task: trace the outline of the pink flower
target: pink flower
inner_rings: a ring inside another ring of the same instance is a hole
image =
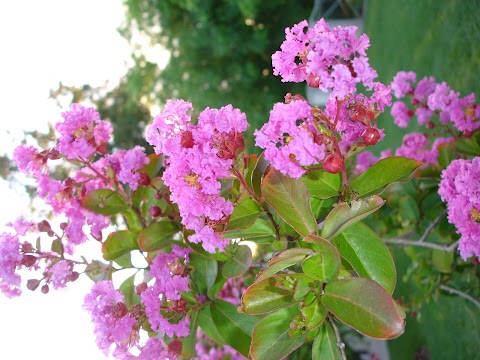
[[[175,336],[182,337],[188,336],[190,320],[185,313],[185,309],[178,309],[181,305],[181,293],[190,290],[189,285],[189,279],[186,273],[185,263],[188,261],[189,248],[182,248],[173,244],[171,253],[159,253],[151,263],[149,275],[155,279],[155,283],[142,292],[141,297],[143,303],[145,307],[145,312],[153,329],[158,332],[171,337]],[[166,312],[169,313],[184,313],[184,317],[177,323],[171,323],[168,318],[161,315]]]
[[[71,110],[63,113],[64,122],[59,122],[55,125],[55,129],[60,133],[57,143],[56,149],[70,159],[87,159],[98,150],[102,150],[110,139],[112,131],[111,125],[107,122],[100,120],[99,114],[92,108],[85,108],[79,104],[73,104]]]
[[[437,84],[436,83],[434,78],[433,77],[427,78],[429,77],[426,77],[421,80],[418,83],[415,89],[414,88],[414,92],[413,96],[415,100],[419,102],[423,102],[427,100],[428,96],[434,92]]]
[[[138,338],[137,333],[135,329],[136,319],[130,316],[125,304],[123,295],[119,290],[115,290],[111,281],[100,281],[93,286],[90,293],[85,298],[83,308],[89,312],[92,318],[95,328],[94,330],[98,347],[108,356],[111,347],[123,347]]]
[[[423,162],[427,162],[435,165],[439,154],[437,149],[428,150],[428,140],[425,134],[421,133],[413,132],[404,136],[401,146],[396,150],[395,155],[398,156],[402,156],[414,159]]]
[[[402,98],[409,94],[413,94],[413,85],[416,81],[416,74],[410,70],[410,72],[400,71],[395,76],[391,84],[391,87],[394,93],[394,96],[398,99]]]
[[[298,100],[287,104],[281,103],[276,103],[270,113],[270,119],[261,129],[255,131],[256,145],[265,149],[265,158],[271,162],[272,166],[284,174],[292,177],[297,178],[305,173],[302,167],[319,163],[324,157],[324,145],[320,145],[315,142],[314,135],[319,133],[313,128],[313,118],[310,105],[306,101]],[[300,122],[299,126],[296,122]]]
[[[394,103],[391,109],[391,114],[394,118],[394,121],[396,125],[403,128],[407,127],[411,119],[412,114],[410,109],[402,102],[398,101]]]
[[[48,275],[48,281],[52,284],[55,289],[64,288],[69,280],[69,278],[72,274],[73,270],[73,265],[70,261],[62,260],[57,262],[49,268]]]
[[[106,160],[113,169],[118,180],[124,184],[128,184],[132,190],[136,190],[139,184],[140,179],[140,175],[138,172],[143,166],[149,163],[149,159],[145,153],[145,149],[141,146],[137,146],[129,150],[118,150],[113,154],[106,157]]]
[[[461,235],[459,246],[460,254],[464,260],[472,256],[480,257],[480,176],[480,158],[477,157],[472,160],[468,160],[458,159],[451,162],[450,164],[442,173],[438,191],[443,201],[447,202],[448,220],[457,227],[457,233]]]
[[[415,110],[415,114],[417,117],[418,123],[421,125],[425,125],[431,118],[433,114],[433,112],[429,109],[425,107],[420,107]]]
[[[144,346],[138,347],[140,352],[138,356],[134,356],[128,352],[124,353],[122,357],[118,356],[123,360],[162,360],[164,359],[175,360],[179,358],[179,354],[172,352],[162,339],[153,337],[148,339]]]
[[[377,73],[370,67],[365,51],[370,46],[368,37],[364,34],[358,39],[355,34],[357,27],[339,27],[331,29],[322,18],[312,29],[308,27],[308,23],[303,21],[286,30],[286,38],[281,46],[281,50],[272,55],[272,63],[275,75],[280,75],[283,82],[299,82],[307,80],[309,85],[320,89],[325,92],[331,91],[340,100],[344,99],[347,95],[355,92],[357,84],[361,82],[367,89],[371,89],[373,85],[373,80],[377,77]]]
[[[213,229],[217,224],[222,224],[233,211],[233,204],[221,196],[221,179],[229,178],[233,160],[244,148],[244,141],[242,133],[248,126],[245,114],[229,105],[218,109],[206,109],[199,114],[198,126],[190,124],[191,119],[187,112],[191,110],[191,104],[181,100],[167,102],[164,112],[157,117],[152,125],[147,130],[147,139],[156,149],[156,153],[163,153],[169,156],[166,162],[166,169],[162,178],[171,191],[171,200],[178,204],[182,222],[187,229],[194,230],[196,234],[190,235],[189,240],[195,243],[201,242],[205,250],[212,252],[223,250],[229,241],[221,238]]]
[[[30,171],[35,174],[40,171],[41,167],[44,163],[39,157],[39,153],[37,149],[32,146],[20,145],[14,150],[13,157],[17,165],[18,169],[22,172],[26,174],[30,173]]]
[[[21,291],[20,287],[21,281],[21,277],[14,270],[19,266],[23,256],[20,253],[20,244],[18,235],[12,235],[4,232],[0,234],[0,289],[7,297],[12,298],[20,295]]]

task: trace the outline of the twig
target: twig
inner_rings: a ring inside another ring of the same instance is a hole
[[[447,211],[446,207],[441,213],[427,228],[422,236],[418,241],[419,242],[424,242],[428,236],[429,236],[433,229],[441,220],[446,213]]]
[[[450,245],[441,245],[434,243],[426,242],[422,242],[419,240],[411,240],[399,238],[394,238],[390,239],[384,239],[384,242],[388,244],[394,244],[408,246],[422,247],[437,250],[448,252],[454,252],[458,245],[459,240]]]
[[[475,305],[480,309],[480,302],[475,299],[471,296],[459,290],[449,287],[445,285],[440,285],[440,289],[445,291],[451,294],[454,294],[464,298],[465,299],[471,302]]]
[[[342,358],[342,360],[347,360],[347,358],[345,352],[345,345],[341,338],[339,331],[331,315],[328,315],[329,322],[330,322],[334,331],[337,342],[337,346],[340,352],[340,354]]]

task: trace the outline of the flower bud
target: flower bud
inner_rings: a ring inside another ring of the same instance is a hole
[[[161,215],[162,213],[160,207],[159,207],[156,205],[149,207],[149,212],[150,216],[155,217],[157,217]]]
[[[49,286],[46,284],[41,287],[41,291],[43,294],[47,294],[49,291]]]
[[[365,129],[361,136],[362,140],[365,145],[375,145],[380,139],[380,135],[379,131],[375,128],[370,128],[370,127]]]
[[[151,180],[149,176],[146,173],[142,172],[140,173],[139,174],[140,178],[139,180],[139,184],[145,186],[147,186],[151,184]]]
[[[155,198],[156,200],[160,200],[162,197],[162,193],[160,192],[156,192],[155,194]]]
[[[185,148],[193,148],[194,144],[194,141],[193,136],[191,131],[187,130],[181,133],[181,146]]]
[[[320,75],[308,74],[306,79],[308,86],[312,87],[313,88],[319,88],[320,84]]]
[[[48,221],[44,220],[43,220],[37,224],[37,228],[39,232],[47,232],[51,231],[51,227]]]
[[[24,242],[23,244],[22,242],[21,248],[24,253],[26,253],[33,252],[34,250],[33,246],[29,243],[28,242]]]
[[[112,306],[112,312],[114,316],[114,317],[119,318],[124,317],[128,312],[128,308],[125,303],[119,302]]]
[[[67,276],[66,280],[70,282],[72,282],[76,281],[79,277],[79,273],[75,271],[72,272],[72,273]]]
[[[35,256],[31,255],[24,255],[21,261],[21,264],[25,266],[25,267],[29,267],[33,266],[36,262],[37,258]]]
[[[174,339],[169,345],[168,343],[168,351],[173,354],[179,356],[181,355],[182,349],[182,341],[178,339]]]
[[[40,280],[34,279],[29,279],[27,282],[27,289],[31,290],[32,291],[36,290],[40,284]]]
[[[323,162],[323,166],[324,170],[330,173],[335,174],[340,172],[343,167],[343,160],[341,156],[336,153],[332,153],[325,158]]]
[[[64,222],[63,221],[60,225],[60,229],[64,231],[67,227],[68,225],[68,223]]]
[[[137,295],[141,295],[147,288],[148,287],[147,283],[143,282],[139,284],[138,284],[135,289],[135,291]]]

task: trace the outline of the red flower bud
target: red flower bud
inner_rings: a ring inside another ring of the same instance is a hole
[[[46,284],[41,287],[41,291],[43,294],[47,294],[49,291],[49,286]]]
[[[181,146],[185,148],[193,148],[194,144],[194,141],[193,136],[191,131],[187,130],[181,133]]]
[[[37,289],[40,283],[40,280],[34,279],[29,279],[27,282],[27,289],[33,291]]]
[[[159,207],[156,205],[149,207],[149,212],[150,216],[155,217],[157,217],[161,215],[162,213],[160,207]]]
[[[51,231],[51,227],[48,221],[44,220],[43,220],[37,224],[37,228],[39,232],[47,232]]]
[[[344,165],[342,157],[336,153],[332,153],[325,158],[323,162],[323,166],[324,170],[328,172],[333,174],[338,173],[340,172]]]
[[[128,313],[128,308],[124,303],[120,302],[119,302],[112,306],[112,312],[115,318],[120,318],[124,316]]]
[[[146,186],[150,185],[151,181],[150,177],[145,173],[141,172],[142,173],[139,173],[140,178],[139,180],[139,184],[145,186]]]
[[[320,75],[308,74],[306,80],[308,85],[313,88],[319,88],[321,82],[320,79]]]
[[[148,286],[147,283],[143,282],[139,284],[138,284],[135,289],[135,291],[137,295],[141,295],[142,292],[146,290]]]
[[[168,351],[172,353],[173,354],[180,356],[182,351],[182,341],[178,339],[174,339],[169,345],[168,343]]]
[[[379,131],[375,128],[366,128],[362,134],[361,137],[365,145],[375,145],[380,139],[380,135]]]

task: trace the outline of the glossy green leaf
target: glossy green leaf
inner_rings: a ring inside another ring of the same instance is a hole
[[[197,331],[199,320],[199,310],[194,310],[189,313],[190,316],[189,335],[181,338],[182,344],[182,348],[181,353],[182,357],[186,359],[190,359],[194,357],[195,353],[195,348],[197,341]]]
[[[115,192],[109,189],[99,189],[88,192],[81,200],[81,204],[83,207],[96,213],[108,216],[116,214],[124,211],[128,209],[129,205],[125,201],[122,196]]]
[[[273,242],[276,238],[276,233],[274,228],[271,222],[260,218],[257,218],[254,224],[246,229],[238,230],[225,231],[222,235],[223,238],[232,239],[242,239],[254,242],[258,244],[268,244]]]
[[[315,253],[311,250],[306,248],[292,248],[281,252],[270,260],[268,263],[268,268],[260,272],[256,279],[257,282],[276,274],[278,272],[290,266],[298,264],[311,254]]]
[[[290,354],[304,343],[306,338],[306,334],[295,337],[289,337],[290,328],[290,324],[294,318],[300,314],[297,305],[281,309],[261,319],[255,327],[252,334],[252,342],[250,350],[250,358],[253,360],[275,360],[284,359]]]
[[[312,346],[312,360],[342,360],[341,354],[337,345],[337,340],[332,326],[329,322],[325,322],[323,326],[320,329],[319,333],[315,339]]]
[[[356,200],[352,200],[350,205],[345,202],[338,204],[327,216],[323,225],[321,232],[322,237],[330,240],[346,228],[359,221],[379,209],[384,204],[384,200],[378,196],[372,196],[365,199]]]
[[[140,303],[141,302],[140,297],[136,294],[134,282],[136,273],[128,278],[121,284],[119,289],[123,293],[125,300],[126,305],[129,306]]]
[[[142,224],[137,214],[134,209],[130,208],[129,208],[122,213],[128,228],[131,231],[138,234],[143,228]]]
[[[222,288],[227,281],[228,279],[224,277],[222,273],[218,271],[217,277],[215,281],[212,285],[207,291],[207,297],[211,299],[215,299],[215,297]]]
[[[213,340],[219,345],[224,345],[226,344],[225,340],[213,321],[211,311],[211,304],[204,306],[200,309],[199,318],[199,325],[202,330],[209,338]]]
[[[275,275],[255,283],[248,287],[243,294],[239,311],[254,315],[271,312],[290,305],[298,301],[294,299],[294,291],[295,285],[299,278],[303,277],[308,278],[302,274],[290,274],[288,275]],[[290,286],[285,286],[286,283]]]
[[[308,304],[305,304],[301,310],[302,314],[304,316],[306,328],[310,331],[315,329],[319,327],[326,317],[328,313],[327,309],[320,300],[320,296],[317,296],[314,301]]]
[[[207,294],[208,289],[210,289],[215,282],[218,272],[218,266],[217,262],[213,259],[204,256],[197,253],[190,253],[190,260],[189,264],[192,269],[190,276],[195,283],[198,289],[199,293],[203,294]]]
[[[113,261],[122,268],[132,268],[133,266],[131,260],[131,252],[127,252],[127,253],[120,256],[114,259]]]
[[[332,174],[322,170],[317,170],[309,172],[301,178],[307,187],[309,191],[310,195],[320,199],[326,199],[332,197],[338,196],[341,185],[341,177],[340,173]]]
[[[351,180],[349,187],[357,193],[358,197],[362,198],[367,196],[380,194],[386,187],[393,183],[400,182],[405,182],[411,179],[415,171],[421,164],[419,161],[403,157],[389,157],[379,161],[371,167]]]
[[[238,312],[235,305],[225,301],[217,300],[210,306],[213,321],[226,344],[232,347],[243,355],[248,356],[251,340],[251,335],[254,327],[258,321],[258,318]]]
[[[233,213],[230,216],[226,229],[227,230],[245,229],[251,226],[255,221],[262,211],[257,203],[249,198],[246,198],[234,207]]]
[[[314,233],[316,233],[317,227],[316,221],[311,208],[309,198],[309,194],[306,186],[301,179],[294,179],[283,175],[272,167],[268,172],[264,177],[262,183],[262,193],[266,202],[275,209],[276,212],[282,217],[284,221],[290,225],[300,234],[304,236]]]
[[[260,156],[258,158],[255,166],[252,172],[251,177],[251,184],[254,191],[258,197],[262,196],[261,186],[261,182],[264,174],[269,165],[269,161],[265,160],[264,153],[263,151]]]
[[[250,247],[243,245],[238,245],[235,250],[233,256],[228,260],[225,263],[222,270],[223,275],[227,278],[232,278],[240,276],[248,270],[251,264],[252,260],[252,253]]]
[[[401,335],[404,331],[405,324],[403,319],[397,308],[396,302],[384,288],[374,281],[364,278],[352,278],[331,282],[326,285],[321,299],[323,304],[340,320],[363,334],[374,338],[383,339],[392,339]]]
[[[336,279],[339,273],[341,266],[341,258],[336,248],[328,241],[320,237],[312,235],[305,237],[303,241],[308,243],[312,243],[317,253],[310,256],[303,261],[301,266],[305,274],[313,278],[322,282],[328,282]]]
[[[384,287],[389,293],[393,293],[396,283],[396,271],[393,259],[388,248],[375,232],[362,222],[357,222],[338,235],[332,240],[343,258],[348,262],[359,276],[368,278],[375,281]]]
[[[455,142],[455,146],[457,150],[458,151],[467,154],[476,156],[480,156],[480,136],[478,133],[474,133],[473,137],[467,138],[465,137],[457,139]]]
[[[103,244],[102,247],[103,256],[105,260],[113,260],[133,250],[138,249],[137,236],[133,233],[127,230],[120,230],[109,235]]]
[[[177,224],[173,222],[165,220],[166,221],[161,221],[152,223],[141,231],[138,236],[138,242],[139,246],[142,251],[154,251],[159,250],[169,245],[174,241],[174,237],[178,234],[180,230]]]
[[[333,207],[336,201],[336,198],[323,199],[319,199],[311,196],[310,198],[310,202],[312,209],[314,215],[316,219],[322,219],[326,217]]]
[[[63,244],[60,239],[56,239],[52,241],[51,247],[51,251],[55,252],[61,256],[63,256],[64,252],[64,248]]]

